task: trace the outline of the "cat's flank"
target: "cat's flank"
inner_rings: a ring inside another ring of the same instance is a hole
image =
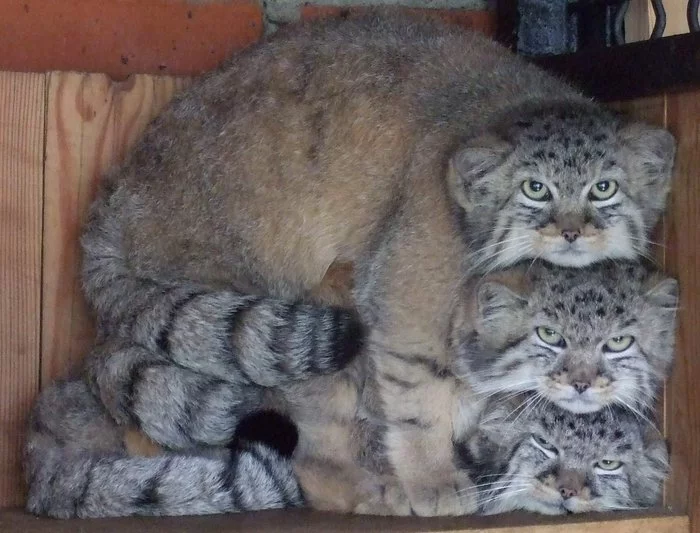
[[[543,262],[523,265],[478,282],[470,311],[474,328],[471,332],[457,321],[455,325],[458,374],[482,397],[510,392],[531,391],[562,408],[578,413],[594,412],[615,403],[641,414],[653,407],[658,389],[668,374],[673,360],[678,292],[678,284],[674,279],[666,278],[645,264],[619,261],[599,263],[584,269],[572,269],[553,266]]]
[[[667,445],[656,428],[630,411],[616,406],[594,413],[576,415],[534,395],[521,395],[506,401],[502,396],[492,401],[482,415],[477,431],[457,445],[462,466],[470,471],[474,481],[480,514],[491,514],[521,510],[547,514],[559,514],[646,508],[659,503],[664,479],[669,471]]]
[[[138,515],[159,516],[209,514],[302,506],[303,498],[289,460],[262,443],[247,442],[238,449],[224,447],[193,450],[189,453],[163,453],[156,457],[130,457],[123,446],[123,428],[118,427],[82,380],[58,382],[42,392],[31,414],[24,461],[28,489],[27,510],[34,514],[58,518],[124,516]]]
[[[164,359],[223,381],[236,379],[225,320],[232,308],[224,292],[230,290],[303,301],[329,303],[318,289],[332,264],[355,264],[354,303],[371,330],[366,346],[373,374],[364,387],[364,407],[388,451],[388,463],[404,485],[416,514],[458,514],[464,511],[455,487],[449,414],[441,410],[453,393],[454,380],[443,379],[450,362],[446,346],[451,316],[463,277],[503,267],[525,258],[542,257],[557,264],[582,266],[608,258],[627,258],[646,253],[647,236],[664,207],[674,155],[674,139],[665,130],[630,121],[603,108],[482,36],[438,24],[370,17],[359,21],[331,22],[285,29],[265,42],[233,57],[222,69],[205,76],[179,97],[154,122],[122,166],[107,176],[83,236],[85,292],[107,334],[120,334]],[[111,413],[118,418],[121,405],[111,401],[123,385],[120,357],[105,355],[93,381]],[[146,420],[141,429],[167,447],[181,444],[167,439],[181,430],[169,420]],[[168,333],[172,309],[184,323],[196,314],[198,327],[193,336]],[[206,292],[191,301],[192,288]]]

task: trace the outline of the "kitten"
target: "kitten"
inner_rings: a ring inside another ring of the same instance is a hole
[[[479,282],[472,309],[474,328],[469,332],[456,320],[458,372],[481,396],[522,391],[532,391],[564,409],[577,413],[593,412],[617,403],[639,414],[652,407],[656,393],[669,372],[673,357],[678,296],[677,281],[662,276],[643,264],[624,262],[608,262],[592,265],[586,269],[568,269],[537,262]]]
[[[491,402],[481,417],[478,430],[457,445],[463,466],[472,472],[479,503],[479,512],[485,514],[501,513],[520,509],[545,514],[577,513],[650,507],[659,502],[663,483],[668,471],[668,451],[664,441],[656,429],[627,410],[616,406],[592,414],[576,415],[536,396],[530,395],[503,401],[503,396]]]
[[[122,442],[122,432],[82,380],[57,382],[42,392],[31,414],[24,461],[29,491],[26,507],[30,513],[57,518],[123,516],[140,515],[155,516],[209,514],[302,506],[303,498],[292,469],[291,461],[267,445],[257,442],[243,442],[239,449],[225,447],[195,450],[190,453],[164,453],[156,457],[128,457]]]
[[[288,29],[232,58],[223,68],[200,79],[157,118],[122,166],[107,175],[82,239],[84,289],[106,335],[129,338],[144,357],[172,365],[165,373],[199,371],[223,382],[240,380],[228,347],[229,290],[327,305],[329,293],[317,289],[333,264],[355,264],[354,301],[364,323],[371,327],[366,352],[372,374],[362,385],[362,408],[388,451],[388,462],[406,489],[416,514],[459,514],[464,510],[455,488],[462,476],[453,469],[448,406],[456,385],[447,375],[449,322],[463,278],[538,256],[559,264],[581,266],[608,258],[623,258],[645,253],[647,236],[664,207],[675,150],[673,137],[665,130],[631,122],[596,105],[576,91],[481,36],[439,24],[370,17],[362,20],[300,26]],[[91,379],[111,414],[122,421],[125,409],[119,401],[132,360],[104,351]],[[201,441],[203,434],[191,435],[172,418],[140,420],[143,431],[168,448]],[[180,342],[160,343],[173,314],[198,326]],[[151,380],[151,397],[169,399],[164,381]],[[341,374],[333,383],[342,390],[357,389],[352,377]],[[220,441],[213,430],[205,438]],[[206,291],[191,302],[191,293]]]

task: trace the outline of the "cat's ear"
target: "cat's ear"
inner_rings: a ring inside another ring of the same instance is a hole
[[[639,188],[645,199],[652,203],[652,207],[657,210],[663,210],[670,185],[670,180],[675,160],[676,142],[672,134],[665,129],[638,122],[630,122],[623,125],[618,132],[619,139],[622,147],[627,169],[632,178],[632,182]]]
[[[488,134],[471,140],[457,150],[450,160],[447,178],[450,192],[455,201],[466,210],[470,211],[474,206],[482,204],[489,194],[488,187],[479,187],[482,182],[499,168],[513,149],[512,145],[496,135]]]
[[[511,336],[513,329],[518,327],[528,303],[527,298],[501,282],[491,281],[482,281],[476,288],[476,320],[475,329],[480,336],[487,338],[492,346],[499,346],[507,343]]]
[[[635,475],[630,476],[631,482],[631,493],[636,503],[642,506],[649,507],[659,503],[664,480],[670,471],[668,445],[656,428],[649,427],[644,430],[644,460],[629,466],[636,470]]]
[[[664,278],[654,274],[646,283],[647,290],[645,294],[646,299],[655,307],[674,312],[677,310],[679,299],[679,285],[676,279],[670,278]]]

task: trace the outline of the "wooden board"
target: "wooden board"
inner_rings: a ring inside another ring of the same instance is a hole
[[[7,511],[0,514],[0,531],[30,533],[121,533],[125,531],[137,531],[141,533],[191,533],[246,533],[250,532],[273,533],[351,533],[355,532],[412,533],[447,532],[458,533],[476,532],[501,533],[589,533],[593,531],[612,533],[688,533],[688,518],[683,516],[622,515],[614,518],[609,515],[578,515],[554,518],[529,515],[505,515],[486,517],[437,518],[396,518],[341,515],[301,510],[287,510],[206,517],[146,518],[59,521],[33,518],[19,511]]]
[[[81,360],[93,341],[93,329],[80,288],[79,273],[80,249],[78,243],[81,226],[99,178],[110,166],[119,162],[147,125],[176,91],[188,83],[187,79],[135,75],[123,82],[115,82],[103,74],[51,73],[48,78],[45,183],[42,330],[42,360],[41,375],[42,385],[67,372],[70,366]]]
[[[0,419],[0,506],[17,505],[23,501],[23,493],[20,472],[20,457],[27,411],[37,391],[40,357],[41,234],[43,143],[45,116],[45,76],[37,74],[0,73]]]
[[[132,73],[145,73],[165,75],[195,75],[214,68],[234,51],[239,50],[258,40],[263,34],[263,13],[260,0],[236,0],[208,2],[172,0],[0,0],[0,69],[18,71],[78,70],[88,72],[102,72],[121,79]]]
[[[687,508],[690,514],[693,531],[700,531],[700,386],[700,307],[697,302],[700,295],[700,182],[697,177],[700,166],[700,92],[669,95],[667,101],[667,124],[678,140],[678,158],[675,173],[672,197],[668,213],[668,241],[666,259],[668,270],[679,279],[681,294],[679,315],[680,323],[676,353],[676,362],[667,397],[667,415],[671,431],[671,446],[674,482],[669,485],[668,500],[676,509]]]

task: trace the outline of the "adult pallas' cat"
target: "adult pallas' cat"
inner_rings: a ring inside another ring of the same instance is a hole
[[[164,446],[181,447],[163,436],[178,433],[177,419],[138,419],[127,406],[110,401],[129,379],[129,368],[117,370],[122,360],[143,370],[166,359],[184,371],[238,381],[240,369],[228,363],[238,322],[256,319],[256,301],[243,311],[232,309],[228,289],[311,303],[335,303],[332,294],[318,289],[331,264],[353,263],[356,268],[354,300],[362,320],[370,327],[366,351],[373,377],[363,381],[362,408],[367,425],[381,429],[390,467],[417,514],[451,514],[464,512],[458,491],[464,480],[453,464],[451,415],[443,411],[456,386],[446,370],[449,318],[463,278],[538,256],[563,266],[582,266],[608,258],[629,258],[645,253],[648,233],[664,208],[675,145],[669,132],[621,118],[479,35],[434,24],[370,17],[362,20],[294,27],[235,57],[220,70],[203,77],[157,118],[122,167],[108,174],[84,234],[84,287],[106,336],[120,336],[134,343],[133,357],[101,353],[101,364],[92,365],[94,387],[117,420],[132,420]],[[412,383],[410,399],[398,401],[392,395],[392,382]],[[343,373],[323,386],[356,387]],[[295,323],[307,323],[313,316],[295,310]]]

